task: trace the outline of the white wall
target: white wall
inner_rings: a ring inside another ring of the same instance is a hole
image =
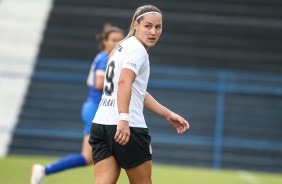
[[[52,5],[53,0],[1,0],[0,3],[0,156],[5,156],[7,153],[9,144],[12,136],[11,134],[13,129],[16,125],[27,90],[29,83],[30,77],[33,71],[34,65],[39,51],[39,47],[42,40],[44,30]]]

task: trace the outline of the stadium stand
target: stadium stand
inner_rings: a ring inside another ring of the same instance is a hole
[[[282,126],[281,122],[282,94],[282,58],[281,13],[282,2],[275,0],[251,0],[247,2],[242,0],[188,1],[181,0],[173,1],[148,1],[158,6],[164,13],[164,21],[163,34],[157,46],[149,50],[152,68],[150,82],[148,90],[161,102],[187,118],[191,124],[191,130],[185,135],[179,135],[162,119],[146,111],[145,114],[150,131],[152,135],[154,160],[155,162],[219,168],[231,168],[281,172],[282,164]],[[110,22],[126,29],[130,22],[130,18],[136,7],[146,2],[144,1],[135,2],[128,0],[121,1],[61,0],[54,0],[53,8],[50,15],[32,78],[10,148],[10,153],[22,154],[63,155],[80,150],[80,144],[82,140],[82,125],[80,115],[80,108],[87,94],[85,82],[91,62],[97,52],[94,36],[99,32],[105,22]]]

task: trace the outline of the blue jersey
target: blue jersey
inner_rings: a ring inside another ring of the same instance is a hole
[[[84,124],[84,128],[83,132],[85,136],[86,135],[90,134],[90,129],[92,122],[93,119],[98,108],[101,98],[102,94],[102,90],[100,90],[96,89],[95,84],[95,74],[97,70],[106,70],[107,61],[109,55],[105,52],[101,51],[103,52],[98,53],[93,62],[88,76],[87,83],[89,89],[89,93],[87,98],[83,105],[82,109],[81,114]]]
[[[92,64],[91,67],[87,81],[89,88],[88,100],[96,101],[100,102],[100,101],[102,94],[102,90],[100,90],[96,89],[95,84],[95,74],[97,70],[106,70],[106,68],[108,57],[109,56],[107,52],[101,51],[101,52],[97,54],[97,55],[94,59]]]

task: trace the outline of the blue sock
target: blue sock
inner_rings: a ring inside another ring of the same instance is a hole
[[[77,167],[86,166],[86,162],[84,156],[80,154],[75,154],[77,155],[72,155],[65,157],[62,159],[54,163],[50,164],[46,166],[45,167],[45,173],[46,175],[62,171],[66,169],[74,168]]]

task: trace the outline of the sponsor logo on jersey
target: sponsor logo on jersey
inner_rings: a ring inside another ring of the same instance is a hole
[[[128,62],[127,61],[127,65],[129,65],[135,68],[138,66],[134,63]]]

